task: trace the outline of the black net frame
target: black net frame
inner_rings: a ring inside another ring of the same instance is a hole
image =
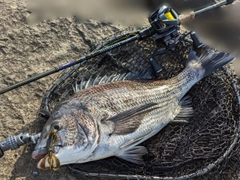
[[[93,162],[82,164],[69,165],[72,174],[78,178],[83,179],[238,179],[240,161],[239,150],[239,133],[240,129],[239,124],[239,107],[240,101],[237,84],[237,79],[231,65],[227,65],[204,79],[193,87],[188,93],[192,98],[195,115],[191,118],[187,124],[170,124],[153,137],[143,143],[149,153],[144,157],[145,165],[141,166],[130,163],[115,157],[105,159]],[[135,41],[112,50],[92,59],[81,65],[77,65],[69,70],[62,73],[46,94],[43,100],[39,111],[38,118],[47,120],[56,105],[70,96],[74,94],[74,87],[76,82],[80,81],[83,77],[86,79],[96,76],[100,73],[109,75],[119,73],[134,72],[145,69],[153,72],[149,59],[153,53],[164,46],[163,41],[157,41],[152,37],[141,41]],[[175,48],[167,51],[163,54],[156,56],[155,59],[163,68],[162,72],[156,75],[155,79],[167,79],[177,75],[183,69],[188,56],[189,49],[192,47],[192,43],[188,36],[178,43]],[[97,46],[93,46],[93,51],[99,50],[105,47],[136,34],[137,30],[133,28],[124,32],[119,32],[119,34]]]

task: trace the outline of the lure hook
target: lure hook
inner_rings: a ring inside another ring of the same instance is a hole
[[[49,137],[47,142],[47,146],[48,152],[44,158],[43,159],[41,164],[40,165],[42,169],[46,170],[50,169],[54,171],[56,171],[60,166],[60,162],[59,160],[53,152],[54,145],[55,145],[58,139],[57,131],[54,129],[53,129],[46,133],[46,136],[45,134],[44,139],[48,137]],[[46,167],[45,165],[47,160],[47,163],[48,161],[49,167]]]

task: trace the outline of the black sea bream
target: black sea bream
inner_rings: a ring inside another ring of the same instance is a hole
[[[124,159],[133,163],[142,164],[144,163],[142,156],[148,152],[145,147],[138,145],[153,136],[168,124],[173,121],[177,121],[186,119],[193,115],[190,98],[185,96],[191,87],[212,72],[226,64],[234,59],[232,55],[221,52],[214,52],[207,47],[204,47],[197,56],[195,52],[191,50],[187,62],[185,69],[177,76],[168,80],[142,80],[124,79],[122,75],[116,76],[115,81],[109,81],[106,77],[88,81],[83,85],[83,89],[80,88],[81,85],[77,84],[76,93],[69,99],[59,104],[52,113],[43,130],[41,137],[38,142],[32,155],[33,159],[41,159],[37,166],[40,168],[45,168],[49,167],[49,161],[43,162],[43,158],[47,153],[47,142],[48,138],[44,138],[48,132],[55,129],[58,139],[55,145],[53,153],[59,161],[61,165],[77,163],[83,163],[114,156]],[[91,87],[88,83],[93,84]]]

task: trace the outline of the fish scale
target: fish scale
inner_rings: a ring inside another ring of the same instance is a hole
[[[78,132],[77,129],[75,120],[73,118],[69,118],[68,120],[68,124],[69,130],[67,132],[66,139],[66,143],[70,146],[74,144],[74,140],[77,133],[75,132]]]
[[[100,111],[102,111],[102,109],[106,109],[110,113],[113,109],[118,113],[131,109],[133,107],[140,106],[147,103],[152,102],[160,103],[163,105],[164,103],[169,101],[170,94],[175,94],[175,95],[177,94],[166,88],[166,92],[155,91],[154,89],[149,89],[154,87],[150,87],[145,90],[137,90],[137,88],[134,89],[130,91],[121,91],[120,94],[118,90],[115,92],[107,94],[103,98],[101,94],[97,94],[95,99],[92,99],[92,102],[101,101],[101,105],[96,108]],[[135,83],[130,81],[128,82],[123,82],[120,84],[120,88],[123,83],[126,84],[131,84]],[[128,97],[134,97],[125,101],[121,100],[128,95]],[[135,87],[143,86],[138,83],[135,84]],[[152,93],[154,92],[159,92],[157,93]],[[157,88],[157,83],[156,86]]]

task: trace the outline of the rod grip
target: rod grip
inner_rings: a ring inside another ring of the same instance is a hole
[[[182,24],[186,23],[190,21],[194,20],[195,16],[195,14],[193,11],[188,14],[183,14],[179,15],[179,19]]]

